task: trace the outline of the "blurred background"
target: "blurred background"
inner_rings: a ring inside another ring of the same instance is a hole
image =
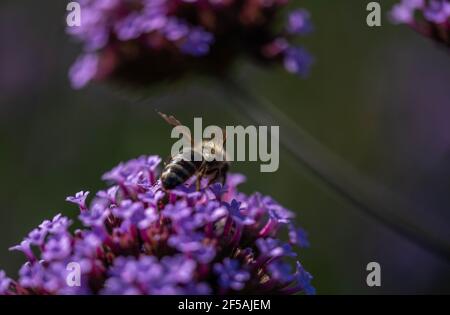
[[[164,86],[147,97],[133,96],[122,89],[94,84],[80,91],[71,90],[67,77],[68,69],[80,50],[65,33],[65,1],[4,1],[0,5],[0,186],[0,267],[14,277],[23,259],[20,253],[8,251],[8,247],[17,243],[34,227],[60,211],[75,219],[78,210],[64,201],[65,197],[81,190],[96,191],[104,186],[100,176],[119,162],[144,154],[168,156],[171,148],[170,129],[155,113],[155,108],[175,115],[187,125],[192,124],[194,116],[202,116],[205,125],[236,125],[236,117],[229,114],[227,101],[195,79],[172,86]],[[269,99],[325,145],[371,179],[404,196],[425,211],[398,209],[412,221],[423,223],[450,241],[450,125],[447,120],[450,116],[450,59],[448,53],[405,27],[391,25],[385,15],[396,1],[382,1],[383,16],[382,27],[369,28],[365,22],[367,1],[355,0],[336,1],[318,0],[291,1],[310,10],[315,24],[315,33],[300,42],[315,56],[316,62],[309,77],[303,81],[280,68],[262,69],[244,60],[237,65],[235,71],[252,92]],[[450,293],[450,264],[423,250],[369,218],[327,189],[307,171],[282,154],[279,172],[259,173],[259,163],[234,163],[231,170],[244,173],[249,180],[241,188],[248,193],[256,191],[271,195],[282,204],[296,212],[298,223],[308,231],[312,247],[298,253],[305,267],[315,276],[314,284],[319,294],[359,294]],[[366,284],[366,266],[371,260],[381,264],[382,287],[369,289]]]

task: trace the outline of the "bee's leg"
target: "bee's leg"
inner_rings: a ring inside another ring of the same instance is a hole
[[[223,186],[225,185],[227,177],[227,173],[229,168],[229,165],[228,164],[224,164],[222,168],[220,170],[221,182]]]
[[[208,182],[207,186],[209,186],[217,180],[221,175],[221,170],[219,169],[217,169],[214,174],[210,179]]]
[[[199,175],[201,174],[197,175],[196,184],[196,191],[200,191],[201,181],[201,175]]]
[[[201,181],[205,173],[206,169],[206,167],[201,167],[201,170],[198,172],[196,182],[196,190],[199,191],[200,191],[201,185]]]
[[[221,173],[221,179],[222,186],[224,186],[226,182],[226,173],[222,173],[224,174]]]

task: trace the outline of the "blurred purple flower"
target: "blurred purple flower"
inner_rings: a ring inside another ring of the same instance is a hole
[[[72,66],[69,71],[69,75],[71,79],[72,86],[75,90],[83,87],[96,76],[98,69],[98,56],[93,54],[86,54],[81,56],[80,56]]]
[[[33,229],[28,235],[28,239],[32,245],[42,246],[44,242],[46,236],[48,232],[46,228],[41,228],[43,229],[37,228]]]
[[[241,264],[236,260],[228,258],[225,258],[222,263],[216,263],[214,266],[214,271],[219,278],[218,282],[220,287],[226,289],[230,288],[237,291],[242,290],[250,277],[250,273],[247,271],[241,268]]]
[[[104,176],[113,186],[97,193],[89,206],[85,202],[86,193],[82,192],[66,199],[80,207],[80,220],[85,227],[72,233],[68,230],[72,221],[58,214],[51,221],[47,220],[34,230],[18,245],[10,249],[23,251],[28,260],[19,271],[18,282],[9,279],[0,270],[0,294],[224,294],[243,293],[258,294],[311,293],[310,275],[299,266],[294,273],[288,261],[296,255],[289,244],[279,239],[282,230],[286,229],[290,236],[290,243],[302,246],[307,242],[305,233],[294,226],[293,214],[270,198],[257,194],[247,196],[237,191],[237,185],[243,181],[243,175],[230,174],[224,188],[221,184],[205,185],[197,192],[194,181],[171,191],[163,190],[156,171],[161,158],[144,156],[122,163]],[[81,286],[70,287],[66,282],[68,263],[78,263],[81,270]]]
[[[390,13],[390,17],[393,23],[398,24],[406,24],[408,25],[420,33],[437,41],[445,44],[449,47],[450,43],[450,2],[447,0],[402,0],[393,7]]]
[[[198,28],[192,30],[188,35],[186,39],[181,48],[182,52],[190,55],[199,57],[208,54],[211,45],[214,39],[212,34],[201,29],[202,28]]]
[[[8,249],[11,251],[21,251],[26,257],[29,261],[35,261],[36,259],[31,249],[31,244],[29,240],[28,239],[24,239],[20,244],[13,246]]]
[[[42,252],[42,258],[46,261],[63,260],[70,255],[71,251],[71,237],[66,234],[61,235],[57,235],[49,239],[46,243]]]
[[[299,9],[291,12],[288,17],[288,20],[286,28],[288,32],[292,34],[296,34],[305,35],[311,33],[313,30],[310,13],[307,11],[303,9]]]
[[[284,66],[287,71],[291,73],[295,73],[301,77],[306,77],[307,73],[308,73],[310,68],[314,61],[312,56],[305,50],[301,48],[297,47],[291,47],[286,49],[284,57]]]
[[[81,26],[68,28],[67,32],[83,44],[83,54],[70,69],[69,76],[75,90],[81,88],[93,80],[115,79],[132,84],[147,84],[169,78],[176,78],[187,72],[206,72],[212,74],[221,75],[238,56],[245,55],[261,61],[282,63],[293,36],[307,34],[313,31],[309,13],[305,10],[296,10],[289,14],[284,29],[276,30],[277,14],[288,4],[289,0],[258,1],[250,0],[203,1],[181,0],[138,0],[134,1],[116,0],[79,0],[83,14]],[[282,38],[287,45],[282,50],[272,46]],[[308,69],[290,66],[288,72],[304,71]],[[306,64],[298,59],[298,64]],[[304,54],[296,56],[302,58]]]
[[[9,291],[9,287],[12,281],[6,275],[4,271],[0,271],[0,295],[5,294]]]
[[[296,271],[295,275],[297,288],[296,286],[295,290],[299,290],[304,292],[309,295],[315,294],[315,289],[311,284],[312,277],[311,274],[304,269],[300,262],[297,261]]]
[[[298,246],[301,248],[305,247],[309,247],[310,245],[308,240],[306,231],[302,228],[300,227],[296,228],[294,225],[290,224],[289,227],[289,239],[290,243]]]

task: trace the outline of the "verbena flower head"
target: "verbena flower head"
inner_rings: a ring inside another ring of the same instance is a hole
[[[450,46],[450,0],[400,0],[402,1],[394,6],[390,13],[391,19],[394,23],[408,25],[422,34]]]
[[[208,186],[204,181],[200,190],[196,191],[195,178],[171,191],[163,191],[157,169],[161,159],[156,156],[143,156],[121,164],[105,174],[103,178],[112,184],[108,189],[97,192],[88,206],[86,202],[87,192],[80,192],[66,199],[80,208],[79,219],[84,227],[70,233],[71,220],[59,214],[51,220],[46,220],[35,229],[18,245],[10,249],[22,251],[28,260],[20,269],[18,280],[13,281],[0,271],[0,294],[231,294],[235,293],[252,294],[274,293],[279,294],[301,293],[313,294],[312,277],[297,260],[294,248],[308,246],[305,231],[294,226],[294,214],[269,197],[256,193],[248,196],[238,191],[237,186],[244,181],[243,175],[229,174],[225,187],[218,183]],[[79,266],[80,278],[78,285],[70,284],[71,270],[69,266],[74,263]],[[284,235],[287,241],[280,240]]]
[[[309,12],[301,9],[291,12],[282,24],[278,18],[281,11],[290,0],[79,0],[81,8],[81,27],[68,27],[68,32],[83,44],[83,53],[72,66],[69,74],[73,88],[81,88],[92,80],[114,79],[136,84],[146,84],[167,79],[177,78],[189,72],[203,72],[223,75],[238,55],[247,55],[258,61],[284,63],[287,71],[305,75],[312,61],[311,56],[303,49],[293,46],[289,43],[295,36],[308,34],[312,29]]]

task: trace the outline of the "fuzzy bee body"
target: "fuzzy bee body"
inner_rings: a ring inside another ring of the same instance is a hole
[[[209,178],[208,185],[220,179],[224,185],[229,167],[226,157],[226,153],[223,144],[212,140],[205,140],[198,146],[193,146],[185,151],[174,156],[165,166],[161,175],[161,181],[163,189],[170,190],[184,183],[195,174],[197,177],[197,190],[200,190],[201,179],[205,177]],[[182,124],[173,116],[168,116],[160,112],[157,113],[169,124],[175,127]],[[222,139],[225,140],[226,136]],[[191,141],[190,136],[188,137]]]
[[[222,161],[214,159],[206,154],[203,154],[202,148],[193,148],[186,152],[175,155],[165,166],[161,175],[161,182],[164,189],[170,190],[186,182],[190,178],[195,175],[197,175],[197,189],[200,185],[200,180],[204,177],[209,178],[209,184],[219,180],[225,181],[227,172],[229,167],[228,163],[225,159]],[[219,152],[224,154],[224,150],[213,143],[205,141],[202,146],[214,146],[212,152]]]
[[[162,185],[164,189],[172,189],[181,184],[185,182],[197,172],[201,166],[202,161],[197,161],[192,158],[188,160],[184,158],[186,153],[180,153],[173,157],[165,166],[163,170],[161,175],[161,179]],[[193,158],[197,154],[193,149],[190,153]]]

